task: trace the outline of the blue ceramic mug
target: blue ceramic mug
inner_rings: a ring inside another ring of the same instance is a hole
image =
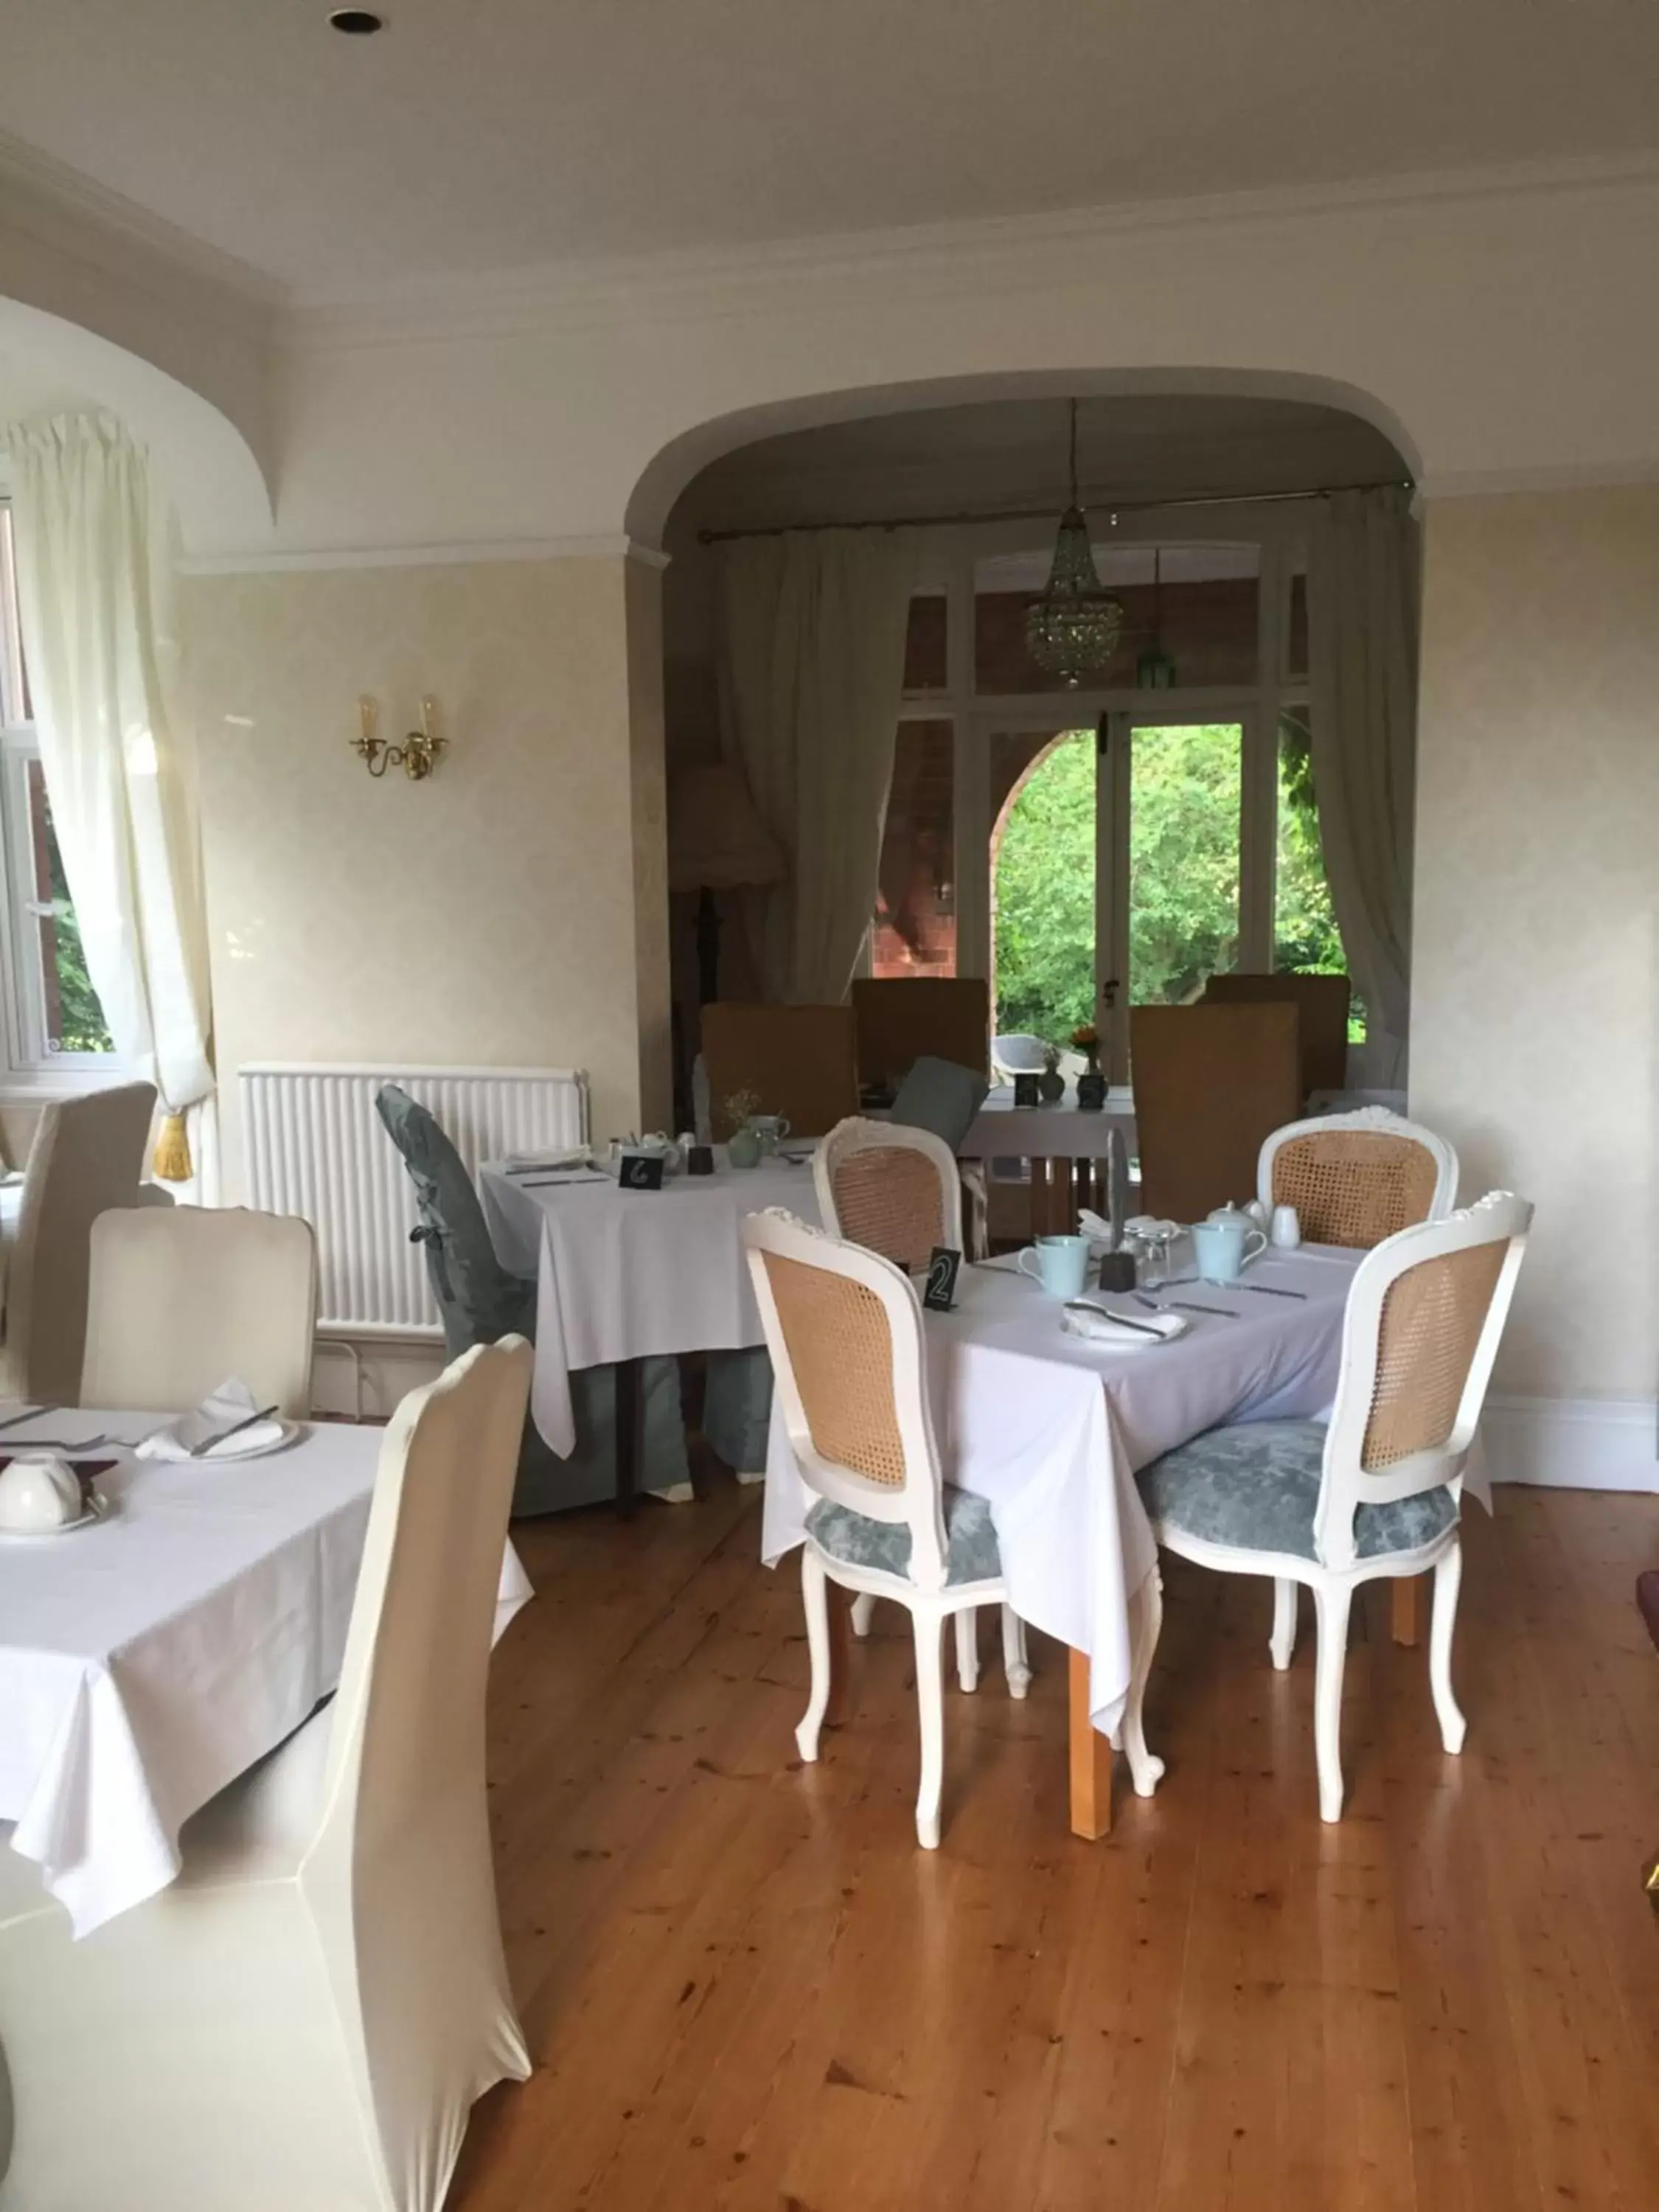
[[[1267,1248],[1268,1238],[1242,1212],[1212,1215],[1208,1220],[1194,1224],[1191,1231],[1198,1273],[1204,1281],[1220,1285],[1237,1280],[1248,1263]]]
[[[1018,1255],[1018,1271],[1040,1279],[1043,1290],[1051,1296],[1069,1299],[1078,1297],[1085,1287],[1091,1249],[1088,1238],[1073,1235],[1042,1236]],[[1035,1268],[1026,1263],[1036,1261]]]

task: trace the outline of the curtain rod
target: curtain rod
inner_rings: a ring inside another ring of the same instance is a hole
[[[965,512],[924,516],[905,516],[858,521],[824,520],[698,531],[698,543],[709,544],[752,538],[844,529],[875,530],[924,529],[1006,522],[1057,521],[1059,510],[1052,504],[1042,507]],[[1328,498],[1342,490],[1368,492],[1385,489],[1415,489],[1410,479],[1388,479],[1363,483],[1300,489],[1096,501],[1097,511],[1111,515],[1194,508],[1285,503]]]

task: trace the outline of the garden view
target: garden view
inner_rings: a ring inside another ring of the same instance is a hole
[[[1210,973],[1234,965],[1238,913],[1242,731],[1237,723],[1136,728],[1132,750],[1130,951],[1126,1003],[1181,1003],[1198,998]],[[1004,827],[995,872],[996,1028],[1060,1041],[1095,1017],[1096,736],[1092,729],[1066,732],[1042,758],[1015,799]],[[1288,718],[1280,728],[1274,967],[1294,972],[1341,973],[1345,964],[1321,857],[1308,732]]]

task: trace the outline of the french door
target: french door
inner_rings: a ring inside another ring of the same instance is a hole
[[[1115,710],[1067,730],[1048,712],[983,711],[962,734],[958,784],[965,802],[959,828],[981,860],[962,872],[963,951],[979,941],[993,981],[994,1029],[1033,1032],[1061,1045],[1078,1024],[1092,1021],[1107,1042],[1106,1070],[1115,1083],[1128,1080],[1128,1006],[1194,1001],[1216,970],[1267,967],[1272,962],[1276,783],[1273,761],[1261,759],[1265,724],[1254,702],[1206,699],[1203,704]]]

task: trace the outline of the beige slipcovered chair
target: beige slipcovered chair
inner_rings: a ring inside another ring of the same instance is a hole
[[[40,1115],[27,1163],[17,1230],[8,1259],[3,1348],[0,1348],[0,1396],[42,1403],[72,1404],[79,1387],[84,1352],[92,1224],[106,1210],[136,1207],[157,1093],[151,1084],[137,1082],[46,1104]]]
[[[917,976],[896,978],[857,977],[851,985],[851,1002],[855,1018],[858,1072],[861,1085],[897,1086],[920,1056],[932,1056],[986,1074],[988,1066],[990,1018],[988,983],[982,978]]]
[[[904,1603],[913,1619],[922,1752],[915,1827],[923,1849],[938,1847],[943,1752],[943,1697],[939,1632],[945,1617],[1006,1600],[997,1540],[987,1500],[943,1481],[927,1401],[920,1298],[908,1276],[887,1259],[772,1210],[744,1219],[743,1235],[791,1445],[804,1482],[818,1498],[808,1515],[801,1565],[812,1679],[808,1709],[796,1732],[802,1761],[815,1763],[831,1681],[827,1583]],[[1011,1692],[1023,1697],[1029,1680],[1015,1650],[1004,1646]]]
[[[1135,1006],[1130,1012],[1131,1065],[1144,1207],[1150,1213],[1192,1223],[1225,1202],[1242,1203],[1253,1194],[1262,1143],[1301,1110],[1297,1010],[1292,1003]]]
[[[485,1687],[502,1550],[533,1355],[524,1339],[473,1349],[398,1408],[382,1448],[337,1697],[185,1826],[179,1880],[76,1942],[65,1911],[40,1888],[34,1868],[0,1847],[0,2040],[12,2085],[15,2136],[0,2200],[6,2212],[439,2212],[475,2100],[501,2079],[524,2080],[531,2065],[510,1997],[497,1918],[484,1776]]]
[[[1362,1582],[1435,1572],[1430,1685],[1446,1752],[1461,1752],[1467,1725],[1452,1692],[1450,1656],[1461,1571],[1459,1527],[1462,1480],[1524,1249],[1533,1207],[1509,1193],[1492,1193],[1468,1210],[1403,1229],[1376,1246],[1358,1266],[1347,1296],[1337,1390],[1330,1421],[1272,1420],[1231,1425],[1206,1432],[1152,1463],[1137,1478],[1160,1545],[1182,1557],[1224,1571],[1272,1577],[1276,1595],[1270,1651],[1275,1668],[1289,1668],[1295,1642],[1297,1584],[1311,1587],[1316,1608],[1316,1738],[1322,1819],[1332,1823],[1341,1817],[1340,1708],[1352,1597]]]
[[[822,1136],[839,1120],[856,1110],[858,1101],[854,1014],[850,1006],[779,1005],[718,1001],[702,1008],[702,1039],[714,1135],[722,1140],[732,1133],[727,1102],[745,1091],[758,1100],[757,1111],[785,1116],[795,1138]]]
[[[958,1164],[948,1145],[930,1132],[910,1125],[850,1116],[825,1136],[813,1159],[815,1188],[823,1225],[830,1232],[878,1253],[910,1273],[925,1268],[935,1247],[963,1252],[963,1194]],[[974,1612],[963,1609],[955,1615],[958,1685],[969,1693],[978,1686],[978,1647]],[[1006,1648],[1024,1676],[1018,1695],[1030,1680],[1024,1625],[1005,1607],[1003,1622]],[[866,1637],[876,1602],[872,1594],[857,1595],[850,1614],[854,1635]]]
[[[1334,1246],[1368,1249],[1409,1225],[1446,1217],[1455,1198],[1459,1166],[1455,1149],[1437,1133],[1384,1109],[1370,1108],[1294,1122],[1274,1132],[1262,1146],[1258,1164],[1258,1197],[1267,1210],[1285,1202],[1296,1207],[1304,1240]]]
[[[1229,970],[1211,975],[1203,994],[1203,1003],[1236,1004],[1283,1002],[1296,1005],[1298,1013],[1299,1083],[1304,1102],[1315,1091],[1341,1091],[1347,1082],[1348,1023],[1352,987],[1347,975],[1302,974],[1283,971],[1259,974]]]
[[[316,1237],[301,1218],[234,1209],[137,1209],[104,1213],[93,1224],[86,1349],[80,1403],[88,1407],[179,1412],[192,1408],[233,1376],[246,1384],[258,1406],[274,1405],[285,1418],[303,1419],[309,1413],[317,1291]]]

